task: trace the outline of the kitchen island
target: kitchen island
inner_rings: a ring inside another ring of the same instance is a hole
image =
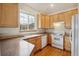
[[[26,35],[28,36],[24,35],[0,35],[0,42],[1,48],[0,46],[1,50],[1,56],[30,56],[32,52],[33,48],[34,50],[35,45],[30,42],[27,41],[27,39],[28,39],[41,36],[43,34],[35,34],[33,35]]]

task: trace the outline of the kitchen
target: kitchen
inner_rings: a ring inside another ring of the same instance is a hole
[[[0,55],[3,56],[71,56],[71,37],[72,21],[72,16],[73,16],[77,14],[78,14],[77,4],[75,3],[19,3],[21,4],[17,3],[8,3],[10,4],[6,3],[2,3],[2,5],[0,2]]]

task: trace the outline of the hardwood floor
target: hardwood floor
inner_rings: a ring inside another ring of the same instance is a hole
[[[68,51],[61,50],[50,46],[48,46],[44,48],[40,51],[38,52],[33,56],[70,56],[71,53]]]

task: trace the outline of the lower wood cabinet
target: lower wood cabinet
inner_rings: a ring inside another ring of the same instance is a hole
[[[71,44],[69,40],[70,40],[68,36],[65,36],[64,47],[65,50],[70,51],[71,49]]]
[[[48,32],[47,35],[47,44],[50,45],[52,44],[51,40],[52,42],[52,38],[50,34]]]
[[[41,37],[37,37],[35,41],[36,41],[36,49],[37,51],[41,49]]]
[[[1,55],[1,41],[0,43],[0,57]]]

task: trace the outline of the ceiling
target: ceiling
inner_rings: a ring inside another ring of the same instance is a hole
[[[76,8],[77,6],[77,4],[73,3],[27,3],[27,5],[36,10],[42,12],[48,13],[49,14],[61,11],[66,10],[73,9],[71,8]],[[50,4],[53,4],[53,7],[50,6]]]

